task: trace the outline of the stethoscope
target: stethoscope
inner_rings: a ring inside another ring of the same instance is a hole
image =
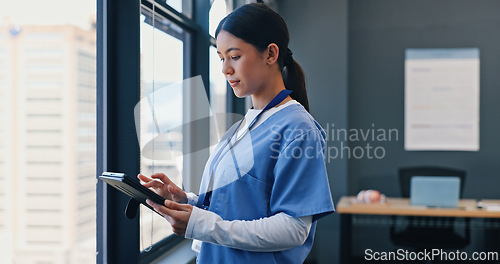
[[[203,204],[203,209],[208,209],[210,204],[210,200],[212,193],[214,182],[214,172],[219,164],[222,158],[230,151],[231,151],[236,144],[249,133],[253,125],[257,122],[259,118],[263,113],[269,109],[274,107],[282,102],[286,98],[287,98],[292,91],[284,89],[269,102],[259,114],[255,117],[241,136],[232,143],[231,142],[234,136],[239,129],[244,120],[244,119],[240,120],[239,124],[228,138],[224,144],[219,150],[214,157],[211,164],[209,169],[210,173],[210,178]],[[226,151],[225,148],[230,145]]]

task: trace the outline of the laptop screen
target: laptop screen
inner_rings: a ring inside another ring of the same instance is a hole
[[[414,176],[411,178],[410,193],[410,205],[417,205],[453,208],[457,208],[460,194],[460,177],[440,176]]]

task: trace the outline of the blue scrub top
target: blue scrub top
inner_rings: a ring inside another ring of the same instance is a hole
[[[230,149],[226,146],[223,152],[227,153],[218,161],[211,155],[205,168],[200,189],[200,194],[197,206],[201,208],[209,185],[212,163],[217,162],[213,168],[214,182],[210,205],[206,209],[219,215],[225,220],[253,220],[271,216],[282,212],[294,217],[313,215],[313,223],[308,238],[303,245],[285,251],[269,252],[253,252],[240,250],[203,242],[198,256],[198,262],[203,264],[210,263],[303,263],[311,249],[315,232],[316,220],[334,211],[325,164],[325,132],[301,104],[292,104],[273,114],[257,127],[253,129]],[[236,123],[226,133],[213,152],[217,154],[237,127]]]

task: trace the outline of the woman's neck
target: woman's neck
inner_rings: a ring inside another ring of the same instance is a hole
[[[276,81],[272,83],[267,87],[260,93],[251,95],[253,106],[253,108],[258,110],[261,109],[265,108],[272,100],[275,97],[285,88],[281,75],[280,78]],[[288,97],[279,104],[284,103],[290,100],[292,98]]]

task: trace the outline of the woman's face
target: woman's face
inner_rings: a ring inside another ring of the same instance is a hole
[[[257,50],[254,46],[223,30],[218,34],[216,42],[217,44],[217,52],[222,63],[222,72],[228,81],[237,97],[245,97],[251,95],[257,95],[265,89],[266,80],[269,80],[269,67],[265,56],[266,52],[262,53]]]

